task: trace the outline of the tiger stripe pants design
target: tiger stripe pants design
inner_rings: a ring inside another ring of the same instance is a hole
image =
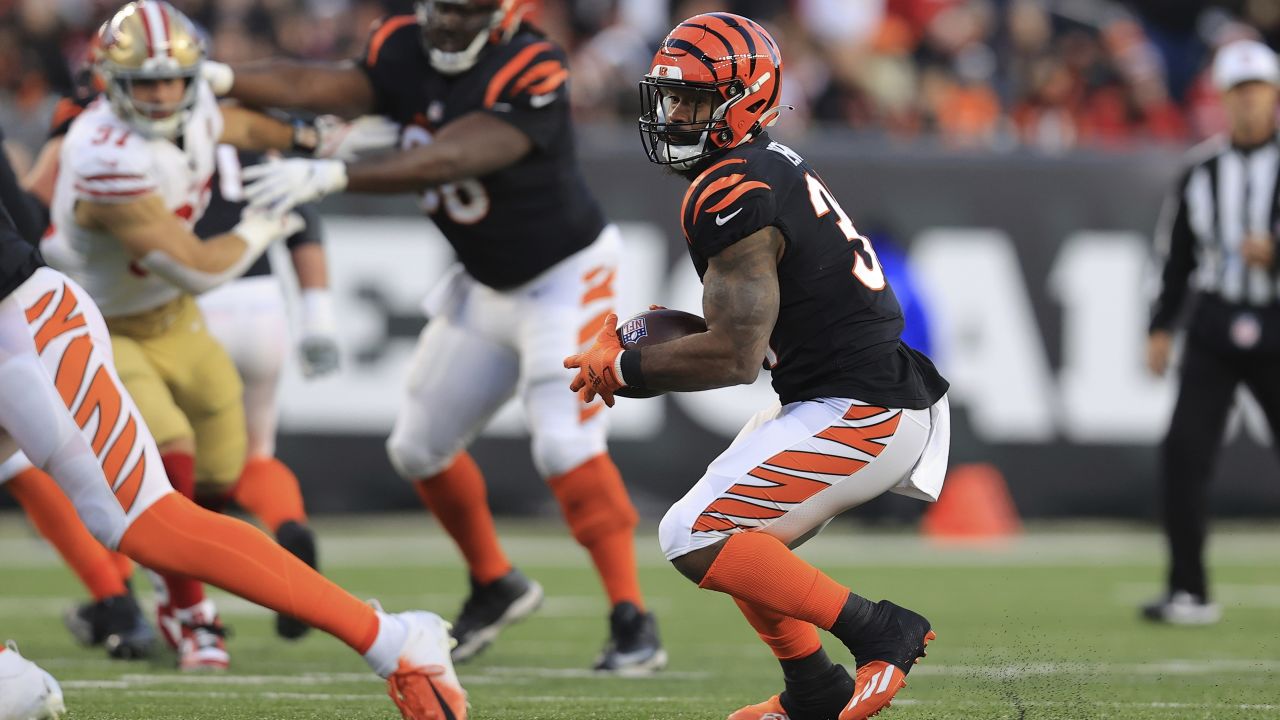
[[[103,543],[113,547],[128,526],[149,507],[172,490],[152,436],[137,407],[113,367],[112,343],[104,320],[88,294],[70,278],[48,267],[39,270],[12,294],[25,312],[41,363],[53,379],[58,394],[94,451],[114,497],[106,494],[87,494],[85,502],[116,502],[124,513],[123,525],[109,543],[97,529],[90,527]],[[5,464],[27,464],[26,457],[15,452]],[[104,508],[87,508],[95,516],[99,511],[118,518],[119,512]],[[87,509],[78,505],[77,509],[83,517]]]
[[[823,398],[771,407],[752,418],[726,450],[712,462],[696,485],[667,512],[659,527],[659,540],[669,561],[744,531],[766,532],[793,548],[812,537],[833,518],[890,490],[926,500],[936,500],[941,489],[949,440],[949,409],[945,396],[933,408],[918,410],[872,406],[851,399]]]

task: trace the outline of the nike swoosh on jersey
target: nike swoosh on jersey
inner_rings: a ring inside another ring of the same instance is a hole
[[[738,210],[726,216],[717,215],[715,219],[717,226],[722,226],[729,222],[736,216],[742,212],[743,208],[739,208]]]
[[[530,106],[536,109],[539,109],[545,107],[555,101],[556,97],[556,92],[530,96],[529,101]]]

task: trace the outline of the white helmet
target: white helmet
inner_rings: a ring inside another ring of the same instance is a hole
[[[194,25],[187,17],[163,0],[136,0],[125,5],[100,27],[97,40],[95,66],[106,87],[105,91],[114,112],[145,136],[175,138],[196,101],[200,67],[206,55],[204,44]],[[138,80],[160,80],[183,78],[187,84],[182,99],[175,107],[137,101],[133,96],[132,83]]]

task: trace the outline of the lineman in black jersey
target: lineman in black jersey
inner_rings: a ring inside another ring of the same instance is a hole
[[[482,475],[464,450],[504,402],[518,393],[528,417],[535,465],[556,496],[575,539],[589,551],[611,602],[610,638],[594,667],[604,671],[646,672],[666,665],[652,613],[645,612],[634,561],[633,536],[638,517],[606,448],[605,416],[600,402],[585,405],[562,388],[568,376],[559,359],[582,348],[612,306],[620,245],[619,230],[606,222],[577,167],[569,115],[567,61],[564,51],[522,20],[518,0],[421,0],[416,16],[391,17],[377,26],[358,62],[325,66],[276,62],[234,69],[213,65],[208,75],[215,89],[252,104],[352,115],[381,112],[404,125],[399,154],[353,163],[290,160],[246,169],[247,195],[255,205],[293,204],[335,192],[421,192],[423,206],[455,250],[460,263],[427,301],[431,321],[421,337],[410,373],[409,392],[387,446],[393,464],[448,529],[468,561],[472,590],[455,625],[455,660],[465,660],[483,649],[504,625],[533,611],[543,590],[512,567],[498,543],[487,505]]]
[[[949,442],[948,385],[925,356],[901,343],[902,313],[868,239],[861,235],[816,171],[792,150],[771,140],[765,130],[777,117],[782,67],[778,46],[762,27],[745,17],[713,12],[685,20],[666,37],[642,85],[641,133],[652,161],[670,167],[691,182],[680,213],[690,255],[703,282],[707,332],[624,352],[610,315],[590,351],[565,360],[580,371],[570,388],[607,399],[622,387],[690,392],[754,381],[764,356],[781,402],[757,415],[660,524],[660,540],[667,559],[702,588],[728,593],[782,664],[785,691],[732,713],[730,720],[773,718],[863,720],[887,706],[934,635],[925,617],[884,600],[873,604],[801,560],[790,550],[814,535],[834,516],[890,490],[925,500],[936,500],[941,488]],[[857,667],[856,679],[826,656],[816,629],[829,630],[849,648]]]

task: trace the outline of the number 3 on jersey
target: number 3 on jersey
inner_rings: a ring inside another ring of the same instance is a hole
[[[833,210],[836,214],[838,227],[844,234],[848,242],[859,241],[860,247],[854,248],[854,260],[852,274],[869,289],[875,291],[882,290],[886,284],[883,270],[869,239],[860,235],[849,217],[840,206],[823,183],[811,174],[806,173],[805,177],[811,202],[818,217],[823,217]]]

